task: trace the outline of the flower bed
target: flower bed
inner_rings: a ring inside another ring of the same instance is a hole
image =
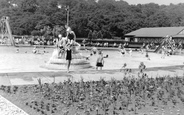
[[[184,108],[184,78],[174,77],[169,77],[149,78],[145,75],[140,78],[130,78],[124,77],[122,81],[113,79],[110,81],[105,81],[103,78],[99,81],[92,81],[84,82],[82,78],[80,82],[73,82],[69,80],[62,83],[56,84],[57,83],[47,84],[49,83],[42,84],[40,79],[38,85],[11,86],[0,86],[0,94],[18,106],[31,115],[133,115],[137,114],[141,115],[156,114],[160,114],[165,113],[165,115],[173,113],[177,115],[184,115],[184,110],[181,108]]]

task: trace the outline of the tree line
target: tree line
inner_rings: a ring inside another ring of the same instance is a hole
[[[174,5],[175,4],[165,5],[160,5],[153,3],[145,4],[131,5],[126,2],[122,0],[61,0],[0,0],[0,17],[5,16],[10,17],[10,26],[12,31],[14,35],[25,35],[56,36],[61,33],[64,33],[64,26],[67,20],[67,10],[69,10],[69,25],[75,32],[78,37],[84,38],[93,36],[93,38],[112,38],[116,36],[123,38],[125,34],[143,27],[163,27],[180,26],[184,26],[184,4],[180,4]]]

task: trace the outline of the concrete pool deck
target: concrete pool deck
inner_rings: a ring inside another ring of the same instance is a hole
[[[114,78],[118,80],[124,79],[122,78],[126,76],[124,72],[120,72],[119,68],[115,70],[86,70],[74,71],[70,71],[70,73],[68,73],[65,71],[56,71],[38,72],[20,72],[4,73],[0,73],[0,85],[27,85],[38,84],[38,79],[41,79],[42,83],[53,83],[53,82],[57,83],[62,82],[66,80],[70,79],[73,81],[80,81],[82,77],[84,81],[99,80],[102,78],[106,80],[110,80]],[[176,76],[183,77],[184,73],[184,65],[177,65],[179,66],[161,67],[155,67],[146,69],[145,73],[150,77],[170,76]],[[128,75],[131,75],[137,77],[138,75],[138,69],[132,69],[132,72]]]

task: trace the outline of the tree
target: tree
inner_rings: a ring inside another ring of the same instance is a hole
[[[102,39],[103,37],[103,35],[101,31],[100,30],[97,34],[97,38],[98,38]]]
[[[23,0],[21,3],[20,7],[23,11],[28,12],[34,13],[37,9],[38,5],[37,0]]]
[[[94,33],[90,30],[88,34],[88,38],[90,42],[91,45],[92,42],[92,33]]]
[[[66,23],[66,6],[69,6],[69,25],[75,32],[77,37],[81,37],[86,38],[89,36],[90,30],[94,32],[95,31],[102,33],[104,38],[111,38],[115,36],[121,37],[130,32],[137,29],[144,27],[153,27],[158,26],[156,27],[175,26],[184,26],[184,14],[183,12],[184,8],[184,4],[180,4],[174,5],[175,4],[167,5],[160,5],[152,3],[141,5],[143,4],[134,5],[130,5],[126,2],[122,0],[97,0],[99,1],[93,0],[0,0],[0,19],[2,16],[6,16],[10,17],[10,26],[13,34],[24,35],[29,35],[35,32],[34,30],[43,32],[42,33],[43,36],[44,28],[48,26],[51,28],[51,32],[55,37],[59,33],[52,29],[57,25],[60,26],[64,26]]]
[[[54,27],[52,31],[53,35],[56,37],[58,37],[59,34],[62,34],[64,37],[66,33],[65,34],[65,30],[64,26],[57,25],[55,26]]]
[[[92,34],[92,39],[97,39],[97,31],[94,30]]]
[[[31,35],[36,36],[41,36],[41,32],[37,30],[33,30],[31,33]]]

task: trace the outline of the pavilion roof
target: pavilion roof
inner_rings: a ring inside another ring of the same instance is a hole
[[[134,37],[164,37],[168,35],[171,36],[175,36],[179,34],[183,33],[184,27],[154,27],[150,28],[142,28],[131,32],[125,35],[125,37],[133,36]]]

